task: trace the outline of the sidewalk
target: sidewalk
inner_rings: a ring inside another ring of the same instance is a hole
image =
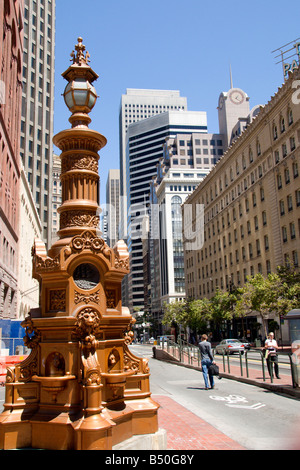
[[[246,449],[212,426],[167,396],[152,395],[152,397],[160,406],[158,413],[159,428],[167,430],[167,450],[184,450],[188,451],[193,450],[246,450]]]

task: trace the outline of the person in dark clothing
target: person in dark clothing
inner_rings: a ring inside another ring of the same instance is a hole
[[[209,369],[210,365],[215,363],[213,356],[210,342],[207,341],[208,337],[204,333],[201,337],[201,342],[199,343],[199,347],[201,355],[201,364],[203,376],[205,384],[205,389],[208,390],[209,388],[209,382],[212,390],[214,387],[214,377],[210,374],[209,373]]]

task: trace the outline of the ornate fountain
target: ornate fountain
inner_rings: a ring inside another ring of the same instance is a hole
[[[57,134],[53,139],[54,143],[61,151],[62,204],[59,209],[60,219],[59,239],[53,244],[48,253],[43,242],[37,239],[32,249],[33,265],[33,276],[40,282],[40,307],[31,311],[23,323],[25,330],[24,344],[32,351],[24,361],[7,371],[4,410],[0,417],[0,449],[20,448],[65,449],[109,449],[133,436],[157,433],[158,429],[157,414],[158,406],[150,397],[148,361],[134,356],[128,346],[132,340],[131,327],[134,321],[127,308],[121,305],[121,281],[130,269],[127,246],[121,239],[112,250],[105,242],[99,232],[99,198],[98,151],[106,145],[105,137],[87,127],[91,120],[88,114],[96,103],[97,95],[92,83],[99,77],[89,66],[89,55],[80,37],[71,56],[72,63],[62,75],[68,82],[64,92],[65,102],[72,114],[69,120],[73,127]]]

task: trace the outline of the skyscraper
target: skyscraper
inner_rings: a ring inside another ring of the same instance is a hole
[[[52,218],[52,243],[59,238],[58,237],[57,233],[59,229],[59,215],[57,209],[61,205],[62,201],[62,187],[60,179],[61,171],[61,161],[60,156],[53,153],[52,176],[52,206],[51,210]]]
[[[55,34],[55,0],[24,0],[24,43],[23,66],[23,84],[20,153],[22,160],[33,195],[38,212],[43,225],[43,240],[51,246],[51,224],[52,216],[51,212],[52,147],[53,125],[54,89],[54,56]]]
[[[127,194],[126,158],[126,137],[128,126],[132,123],[146,119],[151,116],[171,110],[187,110],[187,99],[180,96],[180,92],[176,90],[160,90],[138,89],[127,89],[126,94],[122,95],[120,108],[119,119],[120,158],[120,187],[121,205],[120,209],[121,213],[120,220],[120,238],[126,238],[127,217],[126,216],[126,203],[124,198]]]
[[[198,133],[178,134],[173,138],[166,139],[163,155],[157,166],[157,175],[151,180],[151,202],[157,205],[156,216],[156,221],[151,223],[158,227],[155,234],[154,226],[149,236],[148,249],[150,253],[148,270],[149,278],[147,283],[148,287],[147,309],[153,316],[157,325],[161,322],[161,315],[164,303],[169,303],[185,297],[185,281],[183,243],[183,232],[186,237],[182,221],[181,207],[186,199],[209,173],[216,163],[223,156],[223,143],[224,135],[220,134]]]
[[[119,206],[120,198],[120,169],[110,169],[109,172],[107,181],[106,185],[107,223],[107,228],[108,232],[107,237],[107,242],[110,247],[114,247],[118,240],[118,231],[120,215],[120,210]]]
[[[143,218],[147,213],[150,199],[150,182],[157,173],[157,164],[163,156],[163,149],[166,139],[173,138],[178,134],[207,133],[207,121],[205,112],[177,111],[169,111],[132,124],[128,128],[127,136],[126,173],[128,228],[128,236],[127,240],[130,257],[130,272],[128,276],[128,306],[132,312],[137,307],[142,307],[144,303],[143,256],[142,235],[141,230]],[[194,162],[189,161],[189,153],[187,151],[186,168],[194,168]]]

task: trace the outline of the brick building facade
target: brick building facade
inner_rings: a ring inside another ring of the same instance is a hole
[[[19,215],[20,154],[21,99],[22,94],[23,24],[23,0],[2,0],[0,4],[0,65],[1,69],[0,82],[0,320],[13,319],[17,317],[17,287],[18,265]]]

